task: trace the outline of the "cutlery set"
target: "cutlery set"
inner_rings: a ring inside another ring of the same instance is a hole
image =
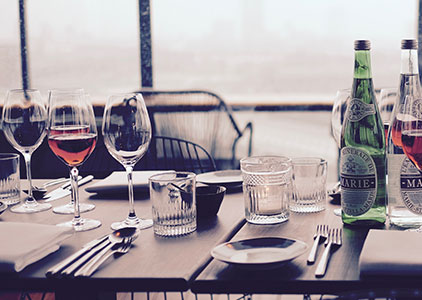
[[[56,179],[48,182],[42,185],[42,187],[33,187],[33,193],[37,200],[44,200],[45,202],[49,202],[60,199],[67,196],[71,194],[71,184],[69,178],[59,178],[61,179]],[[78,186],[85,184],[93,180],[94,177],[91,174],[83,178],[80,175],[78,178]],[[59,187],[48,193],[47,192],[46,188],[55,185],[59,184],[64,183],[63,185]],[[29,192],[26,190],[22,190],[26,193]]]
[[[321,242],[325,240],[325,249],[323,253],[320,261],[317,266],[315,273],[315,276],[320,277],[324,276],[327,268],[329,259],[331,254],[332,246],[340,247],[342,244],[342,228],[329,228],[328,225],[317,225],[316,232],[314,236],[314,242],[310,252],[307,260],[309,264],[313,264],[315,261],[318,246]]]
[[[128,252],[133,242],[139,235],[139,229],[132,227],[127,227],[115,231],[108,235],[99,238],[85,244],[81,249],[49,269],[46,273],[46,277],[90,277],[98,268],[104,262],[112,255],[116,253],[123,254]]]

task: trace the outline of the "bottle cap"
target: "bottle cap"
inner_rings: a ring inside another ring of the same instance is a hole
[[[418,49],[418,41],[415,39],[403,39],[401,42],[401,49]]]
[[[355,40],[354,45],[354,49],[357,50],[370,50],[371,48],[371,44],[369,40]]]

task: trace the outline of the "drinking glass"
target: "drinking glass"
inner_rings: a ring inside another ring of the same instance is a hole
[[[342,124],[344,119],[344,115],[346,111],[348,99],[351,97],[351,89],[342,89],[337,91],[334,101],[332,110],[331,119],[331,133],[333,137],[337,144],[338,148],[340,148],[341,134]]]
[[[151,124],[143,98],[140,94],[122,94],[109,97],[104,112],[102,130],[105,145],[110,154],[119,162],[122,164],[126,171],[128,183],[129,203],[129,214],[127,218],[120,222],[115,222],[110,227],[115,230],[120,228],[129,227],[136,227],[140,229],[151,227],[153,223],[151,219],[141,219],[136,216],[134,205],[134,198],[132,176],[133,167],[141,159],[148,149],[151,138]]]
[[[59,226],[73,227],[75,231],[85,231],[101,226],[101,221],[81,218],[78,188],[78,167],[84,163],[93,151],[95,147],[97,139],[97,129],[93,109],[88,97],[84,93],[81,88],[76,90],[55,90],[50,92],[49,103],[48,138],[49,147],[57,157],[70,168],[70,174],[72,193],[74,218],[71,221],[59,224]]]
[[[403,151],[419,172],[422,175],[422,99],[418,97],[408,96],[405,101],[401,110],[403,112],[401,116],[402,120],[401,124],[398,122],[394,129],[401,125],[401,145]],[[411,190],[418,186],[417,181],[419,176],[414,176],[413,178],[409,178],[407,181],[412,183],[405,186],[404,188]],[[422,226],[416,229],[408,229],[408,231],[413,231],[422,232]],[[409,167],[407,171],[411,170]],[[399,134],[394,135],[398,136]]]
[[[6,138],[12,146],[22,154],[24,158],[26,166],[27,179],[29,184],[28,193],[24,203],[20,205],[12,207],[11,211],[17,213],[33,213],[47,210],[51,208],[51,204],[45,203],[38,203],[33,196],[33,188],[31,174],[31,158],[32,154],[41,144],[46,134],[47,116],[47,111],[39,91],[35,89],[16,89],[8,91],[3,108],[3,130]]]
[[[49,91],[49,101],[57,103],[57,102],[65,104],[70,103],[76,98],[81,98],[85,97],[85,98],[89,99],[89,96],[85,93],[83,89],[55,89]],[[54,207],[53,212],[60,214],[74,214],[75,211],[74,198],[72,193],[70,202],[64,205]],[[79,212],[81,213],[93,210],[95,207],[95,205],[91,203],[79,203]],[[59,131],[54,134],[66,133],[63,131]],[[49,141],[50,147],[51,149],[51,144]],[[92,150],[95,148],[93,146]]]
[[[383,123],[386,140],[387,143],[387,138],[388,128],[391,120],[391,116],[395,102],[396,102],[397,94],[397,88],[384,88],[380,90],[380,95],[378,103],[380,113]]]

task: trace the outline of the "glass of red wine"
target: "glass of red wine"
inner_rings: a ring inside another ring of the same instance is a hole
[[[71,196],[73,203],[73,210],[74,216],[72,220],[58,225],[61,226],[73,227],[75,231],[86,231],[100,226],[101,222],[96,220],[81,218],[80,213],[80,207],[78,189],[78,167],[84,163],[93,151],[95,147],[97,139],[97,129],[92,105],[88,97],[81,88],[74,90],[54,90],[50,91],[49,99],[48,142],[51,150],[59,159],[69,167],[70,171],[71,187],[72,191]]]
[[[126,227],[136,227],[140,229],[144,229],[152,226],[152,220],[138,218],[135,212],[134,205],[134,197],[132,177],[132,172],[135,165],[143,156],[147,152],[151,138],[151,125],[147,110],[143,99],[140,94],[122,94],[109,97],[104,112],[102,130],[105,145],[110,154],[119,162],[122,164],[126,171],[128,183],[129,203],[129,214],[127,218],[120,222],[115,222],[110,227],[115,230]]]
[[[413,102],[409,104],[403,117],[401,132],[401,145],[403,150],[406,155],[412,162],[417,169],[422,173],[422,99],[417,99],[410,101]]]
[[[83,89],[57,89],[49,91],[49,101],[59,102],[64,104],[73,102],[75,98],[89,98],[87,94],[85,94]],[[49,132],[49,136],[54,135],[59,135],[63,133],[68,134],[73,132],[76,133],[82,133],[85,129],[87,134],[89,127],[87,126],[71,128],[69,126],[65,129],[59,126],[60,127],[54,126],[57,128],[54,130]],[[64,205],[54,207],[53,212],[60,214],[74,214],[74,198],[72,195],[70,202]],[[93,210],[95,207],[95,205],[91,203],[79,203],[79,212],[81,213]],[[57,152],[54,151],[52,147],[53,147],[57,144],[49,139],[49,143],[50,147],[57,156]],[[96,141],[95,139],[94,144],[91,150],[91,153],[95,146]],[[86,155],[85,151],[84,153],[79,155]],[[90,152],[89,154],[85,159],[89,156]]]
[[[2,117],[3,121],[3,131],[6,138],[12,146],[22,154],[24,158],[26,166],[27,179],[29,184],[28,192],[28,196],[23,204],[11,207],[11,211],[17,213],[33,213],[47,210],[51,208],[51,204],[45,203],[38,203],[33,196],[33,188],[31,174],[31,158],[32,154],[41,144],[46,134],[47,116],[47,111],[39,91],[35,89],[16,89],[8,91],[4,104]]]

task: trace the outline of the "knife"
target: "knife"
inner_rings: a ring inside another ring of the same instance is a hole
[[[57,274],[73,263],[84,255],[98,246],[104,242],[109,239],[109,234],[108,234],[89,242],[82,247],[81,249],[65,259],[57,264],[51,268],[46,272],[46,276],[52,276]]]
[[[67,196],[71,194],[71,183],[67,182],[60,187],[52,191],[44,196],[41,200],[43,200],[46,202],[54,201]],[[91,175],[89,175],[85,177],[78,181],[78,186],[80,186],[93,180],[94,177]]]

